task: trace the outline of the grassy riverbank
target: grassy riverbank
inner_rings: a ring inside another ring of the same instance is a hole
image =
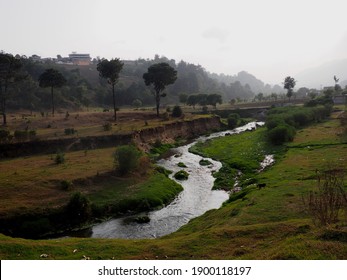
[[[82,259],[86,257],[93,259],[282,259],[347,259],[347,221],[341,217],[340,221],[328,227],[316,227],[306,211],[302,199],[317,184],[315,176],[316,169],[323,170],[332,164],[347,170],[347,144],[342,140],[343,130],[335,114],[326,122],[316,124],[298,131],[293,142],[287,145],[286,149],[278,151],[275,164],[263,172],[253,176],[259,182],[266,183],[266,188],[259,190],[253,186],[246,187],[247,193],[227,203],[220,209],[210,211],[200,217],[194,219],[175,233],[155,240],[86,239],[72,238],[56,240],[38,240],[34,241],[7,237],[0,234],[0,259],[39,259],[41,254],[47,254],[49,259]],[[237,159],[238,167],[242,166],[243,156],[252,161],[252,154],[258,151],[271,152],[261,140],[262,128],[253,133],[243,134],[222,138],[231,141],[224,153],[211,148],[218,139],[211,141],[206,147],[212,157],[217,158],[218,153],[223,156],[222,161],[232,163],[232,156]],[[237,148],[247,145],[260,148],[252,151],[249,155],[242,155],[242,149],[237,153]]]
[[[69,224],[68,214],[64,213],[65,208],[73,194],[80,193],[90,202],[91,212],[88,217],[89,222],[97,218],[104,218],[132,211],[137,212],[163,206],[173,200],[182,189],[180,185],[171,180],[165,175],[157,171],[145,156],[141,160],[141,166],[129,174],[121,176],[114,170],[113,153],[116,148],[107,148],[86,151],[66,152],[64,156],[65,161],[61,164],[55,164],[55,155],[41,155],[0,161],[0,222],[3,227],[13,231],[15,235],[32,237],[56,231],[64,230],[64,226],[68,228],[79,227],[80,225]]]

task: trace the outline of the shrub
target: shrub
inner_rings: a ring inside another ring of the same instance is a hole
[[[28,131],[26,130],[16,130],[14,133],[14,138],[18,141],[24,141],[28,139]]]
[[[176,117],[177,118],[182,116],[182,111],[181,107],[177,105],[178,106],[174,106],[172,112],[172,117]]]
[[[104,131],[111,131],[112,129],[112,124],[108,122],[104,124],[103,127]]]
[[[91,218],[91,204],[87,197],[79,192],[77,192],[72,195],[66,207],[67,217],[69,221],[73,224],[79,224],[84,222]]]
[[[10,131],[6,129],[0,129],[0,143],[5,143],[10,141],[11,139]]]
[[[58,164],[63,164],[65,161],[65,154],[61,152],[58,152],[56,155],[55,159],[55,163]]]
[[[77,131],[73,128],[66,128],[64,131],[65,135],[72,135],[76,133]]]
[[[309,113],[301,111],[302,112],[297,112],[293,114],[293,120],[294,118],[295,126],[298,127],[303,126],[309,123],[310,119]]]
[[[62,182],[61,180],[61,184],[60,182],[62,190],[66,190],[66,191],[71,189],[73,185],[73,183],[71,181],[67,180],[63,180]]]
[[[189,176],[189,173],[185,172],[187,171],[181,170],[179,171],[174,174],[174,178],[178,180],[187,180]]]
[[[295,129],[292,127],[288,125],[280,125],[272,129],[268,132],[268,137],[271,143],[275,145],[280,145],[286,142],[288,142],[293,141],[295,134]]]
[[[235,113],[233,113],[229,115],[227,120],[228,124],[228,126],[230,129],[234,129],[237,125],[240,118],[239,114]]]
[[[317,100],[313,99],[311,100],[310,100],[304,103],[304,106],[307,107],[314,107],[318,105],[318,104]]]
[[[135,108],[139,109],[138,108],[142,106],[142,101],[139,99],[135,99],[136,100],[133,100],[132,104]]]
[[[121,174],[125,174],[135,169],[138,165],[139,159],[141,155],[141,153],[135,146],[131,145],[124,145],[117,147],[117,148],[113,155],[114,157],[114,162],[118,169]]]
[[[315,190],[311,191],[308,196],[304,199],[304,203],[308,212],[312,216],[313,221],[316,225],[325,226],[338,221],[339,214],[344,210],[346,213],[347,207],[347,194],[344,189],[344,170],[334,169],[323,171],[320,175],[318,172],[317,183]]]
[[[284,125],[285,123],[283,119],[278,116],[273,116],[269,118],[268,119],[266,122],[266,126],[268,130],[270,130],[280,125]]]

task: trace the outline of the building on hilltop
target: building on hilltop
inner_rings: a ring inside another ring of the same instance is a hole
[[[69,54],[69,58],[71,62],[75,65],[90,65],[91,63],[91,58],[89,54],[79,54],[75,52],[71,53],[73,54]]]

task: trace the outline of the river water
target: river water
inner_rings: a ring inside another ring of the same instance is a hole
[[[218,209],[229,196],[227,192],[220,190],[212,190],[214,179],[212,172],[219,170],[223,165],[219,162],[207,158],[212,164],[208,166],[202,166],[198,163],[204,157],[190,153],[189,148],[198,142],[227,135],[236,134],[245,131],[255,129],[257,125],[263,125],[263,123],[252,122],[244,126],[231,130],[215,133],[208,136],[204,136],[200,137],[190,144],[173,149],[174,155],[168,158],[159,160],[157,164],[174,172],[169,176],[183,186],[183,190],[171,204],[161,209],[145,213],[150,218],[150,222],[144,223],[128,222],[130,217],[122,218],[112,219],[91,227],[91,237],[98,238],[117,238],[132,239],[155,238],[163,236],[174,232],[194,218],[201,215],[211,209]],[[173,178],[173,174],[183,169],[189,173],[188,180],[183,181],[179,181]],[[176,165],[182,161],[187,167],[181,168]]]

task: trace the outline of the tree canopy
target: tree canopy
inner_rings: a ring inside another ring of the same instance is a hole
[[[164,94],[160,94],[168,85],[172,84],[176,81],[177,77],[177,71],[167,63],[158,63],[149,67],[147,72],[143,74],[143,78],[146,85],[146,86],[153,85],[153,87],[154,85],[157,116],[159,116],[160,97],[161,98],[167,96]]]
[[[287,89],[287,96],[289,99],[290,101],[290,97],[291,98],[293,94],[293,90],[296,84],[296,82],[294,78],[289,76],[288,75],[285,79],[284,84],[284,88]]]

